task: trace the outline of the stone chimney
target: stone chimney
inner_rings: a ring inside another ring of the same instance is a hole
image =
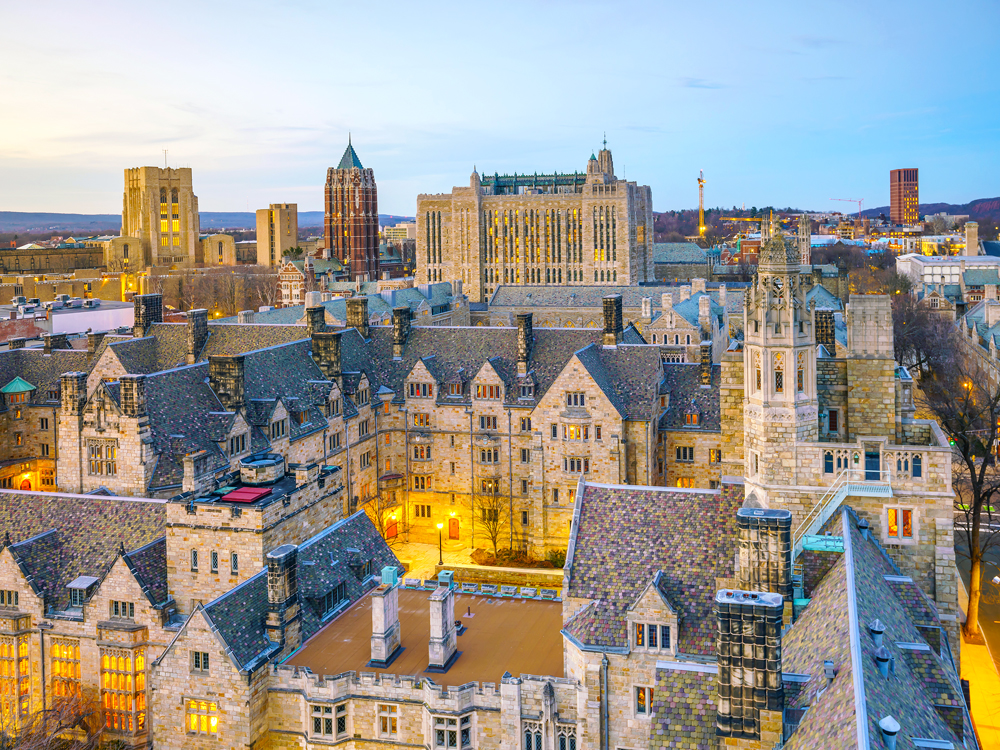
[[[68,341],[68,337],[66,333],[61,333],[57,334],[47,334],[43,335],[43,352],[48,355],[54,350],[71,348]]]
[[[208,324],[208,312],[204,309],[196,309],[187,312],[187,364],[194,364],[197,360],[203,349],[209,335]]]
[[[691,295],[692,289],[690,285],[685,285],[680,287],[680,297],[679,301],[683,302],[688,299]]]
[[[698,298],[699,318],[699,325],[701,329],[701,336],[703,340],[710,340],[712,335],[711,314],[711,297],[707,294],[703,294]]]
[[[989,328],[991,328],[999,323],[1000,323],[1000,302],[994,300],[986,301],[984,308],[984,321]]]
[[[692,294],[697,293],[702,293],[706,292],[706,279],[702,278],[692,278],[691,281],[691,288]]]
[[[365,666],[383,669],[388,668],[402,650],[401,643],[401,630],[398,611],[398,573],[395,567],[387,567],[382,569],[382,583],[371,592],[372,614],[371,661]]]
[[[88,331],[87,336],[88,345],[87,346],[88,356],[93,357],[97,350],[100,346],[107,332],[98,332]]]
[[[672,292],[666,292],[661,295],[661,307],[664,312],[669,312],[672,310],[674,302],[674,296]]]
[[[286,652],[298,647],[300,639],[299,625],[301,616],[297,593],[297,546],[290,544],[284,544],[267,553],[267,576],[268,610],[266,620],[266,634],[271,641],[281,644],[282,651]]]
[[[530,364],[533,348],[533,317],[532,313],[522,313],[517,315],[517,345],[518,367],[518,375],[523,376],[527,374]]]
[[[406,306],[394,307],[392,312],[393,330],[393,355],[394,359],[401,359],[409,336],[410,328],[410,309]]]
[[[322,301],[322,291],[308,291],[305,295],[304,305],[306,309],[312,308],[320,305]]]
[[[239,324],[253,324],[254,322],[255,315],[253,310],[244,310],[237,313],[237,319]]]
[[[726,304],[726,286],[724,283],[720,283],[718,289],[718,301],[721,307],[725,308]]]
[[[341,376],[341,338],[344,330],[329,332],[317,332],[312,335],[312,357],[328,380],[333,380]]]
[[[134,310],[134,324],[133,331],[135,337],[143,337],[147,335],[152,324],[158,322],[162,322],[162,294],[141,294],[133,297]]]
[[[64,413],[77,415],[81,414],[87,398],[87,374],[79,371],[63,373],[60,379],[61,389],[61,408]]]
[[[966,248],[964,254],[967,256],[975,256],[979,255],[978,223],[971,221],[967,221],[965,225]]]
[[[325,308],[320,304],[312,306],[307,305],[305,309],[305,317],[307,333],[310,338],[317,332],[322,332],[326,330]]]
[[[357,329],[364,339],[369,339],[368,322],[368,301],[367,296],[359,296],[346,298],[346,325]]]
[[[425,672],[446,672],[458,656],[454,611],[455,593],[451,586],[441,585],[429,595],[430,615],[429,665]]]
[[[740,508],[737,512],[739,567],[737,574],[737,585],[742,589],[780,594],[787,602],[792,600],[791,564],[791,512],[781,509]]]
[[[209,385],[225,408],[229,411],[236,411],[244,405],[245,398],[244,381],[244,355],[210,355],[209,360]]]
[[[8,347],[10,350],[24,348],[26,344],[26,338],[22,337],[17,337],[9,339],[8,343]]]
[[[824,345],[832,357],[836,356],[836,349],[835,322],[834,311],[830,310],[814,310],[816,333],[816,343]]]
[[[620,294],[614,294],[603,297],[603,316],[604,320],[603,341],[603,345],[608,346],[615,346],[621,342],[623,330],[622,311],[622,298]]]
[[[780,594],[737,590],[723,590],[716,593],[715,610],[718,623],[717,653],[718,673],[717,735],[721,737],[761,741],[761,747],[772,747],[782,739],[784,702],[780,639],[784,601]]]
[[[700,381],[702,386],[711,386],[712,364],[712,343],[702,343],[700,347]]]
[[[133,374],[131,375],[121,375],[120,380],[120,390],[121,406],[125,415],[129,417],[138,417],[146,415],[145,382],[145,374]]]
[[[204,484],[199,484],[198,477],[205,475],[208,456],[208,452],[204,450],[200,450],[193,453],[184,454],[182,461],[183,467],[182,492],[197,493],[204,488]]]
[[[641,317],[645,320],[651,320],[652,316],[652,301],[651,297],[643,297],[641,300]]]

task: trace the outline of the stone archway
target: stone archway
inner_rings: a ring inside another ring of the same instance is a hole
[[[31,483],[29,479],[25,479],[21,482],[20,489],[23,490],[31,490]]]

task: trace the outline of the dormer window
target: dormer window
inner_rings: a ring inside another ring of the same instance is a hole
[[[357,403],[361,405],[369,403],[371,397],[370,394],[370,389],[366,388],[358,389],[357,396]]]
[[[534,386],[531,384],[520,385],[520,398],[525,399],[532,399],[534,396]]]
[[[695,426],[699,425],[700,421],[700,414],[696,412],[690,412],[685,414],[685,424],[689,426]]]
[[[461,383],[450,383],[449,386],[448,397],[461,397],[463,394],[463,388]]]
[[[412,397],[428,398],[433,397],[433,385],[426,383],[409,383],[409,396]]]
[[[502,398],[502,390],[500,385],[480,385],[482,384],[476,386],[476,397],[479,399],[498,399]]]
[[[89,576],[79,576],[67,585],[70,591],[70,606],[75,608],[83,606],[86,600],[90,598],[97,586],[99,580],[95,577]]]
[[[328,412],[328,416],[339,416],[341,413],[341,401],[338,397],[329,401]]]
[[[633,648],[651,651],[666,651],[671,650],[671,638],[672,630],[670,625],[635,622],[632,631]]]

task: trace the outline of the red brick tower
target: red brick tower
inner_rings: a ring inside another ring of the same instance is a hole
[[[349,143],[337,168],[328,168],[325,190],[325,210],[324,235],[327,248],[349,268],[351,280],[377,280],[379,259],[379,226],[377,200],[377,188],[372,169],[363,168],[349,139]]]

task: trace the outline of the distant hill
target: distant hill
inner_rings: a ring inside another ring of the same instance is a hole
[[[37,233],[45,231],[94,234],[105,232],[119,232],[121,225],[121,216],[116,214],[79,214],[32,212],[14,212],[0,211],[0,232],[26,232]],[[201,230],[216,229],[255,229],[256,221],[254,212],[201,212],[200,217]],[[320,211],[305,211],[298,214],[300,227],[322,227],[324,214]],[[401,222],[414,221],[413,217],[379,214],[380,225],[393,226]]]
[[[927,204],[918,204],[918,214],[921,218],[926,215],[944,212],[951,215],[969,215],[971,220],[982,221],[986,220],[995,221],[1000,221],[1000,197],[992,198],[978,199],[965,204],[931,203]],[[889,215],[890,205],[874,208],[866,209],[861,213],[865,216],[876,217],[880,214]]]

